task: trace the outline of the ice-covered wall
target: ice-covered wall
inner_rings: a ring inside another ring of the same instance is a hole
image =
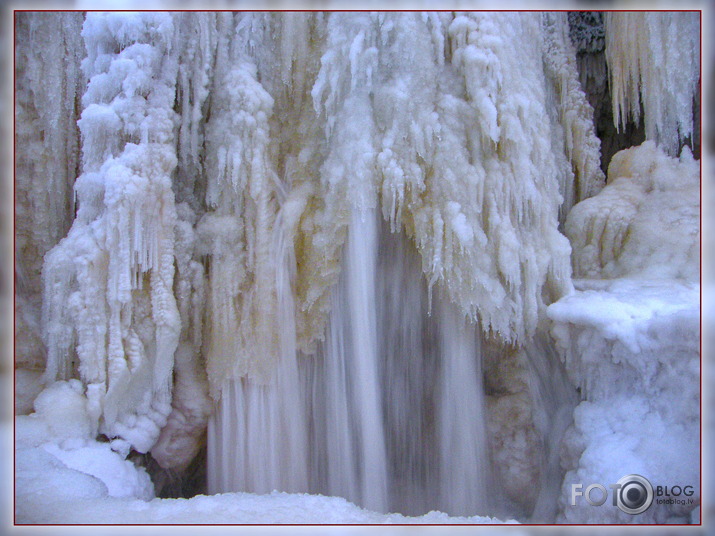
[[[83,17],[81,13],[41,14],[18,13],[15,28],[18,44],[15,54],[15,193],[15,234],[16,328],[15,332],[16,364],[26,369],[41,371],[45,365],[45,350],[41,335],[40,316],[42,296],[41,270],[44,255],[66,234],[74,217],[75,201],[72,187],[79,171],[80,148],[77,121],[80,110],[79,102],[87,82],[79,66],[84,50],[81,34]]]

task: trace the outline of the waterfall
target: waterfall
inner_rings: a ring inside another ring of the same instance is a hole
[[[438,401],[439,407],[440,498],[443,509],[455,515],[487,514],[487,474],[489,466],[486,444],[486,431],[484,421],[484,395],[482,383],[481,354],[478,333],[454,309],[451,304],[441,301],[439,315],[440,345],[440,389]]]
[[[245,378],[227,381],[208,424],[208,459],[207,476],[209,492],[244,491],[266,493],[276,489],[295,492],[306,491],[308,479],[307,466],[308,453],[306,416],[303,407],[301,385],[297,357],[292,284],[295,277],[295,255],[288,234],[289,204],[284,204],[273,238],[275,249],[276,308],[281,330],[277,332],[279,360],[270,382],[264,383]]]
[[[351,215],[340,280],[333,291],[326,335],[316,356],[300,355],[300,367],[291,351],[283,353],[274,382],[262,385],[243,378],[228,382],[209,425],[209,490],[213,493],[232,491],[268,492],[274,489],[341,496],[371,510],[419,515],[437,509],[456,515],[487,515],[490,511],[488,494],[490,471],[479,332],[437,288],[431,301],[415,249],[403,233],[392,233],[373,209],[354,210]],[[295,340],[290,321],[280,327],[281,340]],[[280,306],[288,313],[294,305],[289,298]]]
[[[528,362],[532,403],[535,413],[534,424],[542,439],[543,445],[540,462],[542,479],[530,521],[534,523],[553,523],[557,512],[558,499],[563,479],[563,472],[560,466],[560,450],[562,441],[567,430],[573,421],[573,411],[578,402],[577,392],[570,383],[555,347],[548,337],[540,333],[523,349]]]
[[[316,445],[319,454],[313,461],[326,464],[324,474],[313,483],[321,493],[339,495],[373,510],[387,511],[387,466],[378,370],[377,320],[374,306],[376,299],[377,228],[375,211],[353,211],[345,252],[343,276],[332,296],[332,312],[329,319],[326,337],[315,365],[322,385],[314,385],[311,402],[314,421],[323,421],[322,428],[319,423],[315,428],[324,430],[324,445]],[[313,439],[319,443],[322,438],[314,433]]]
[[[699,163],[682,144],[698,139],[699,14],[611,14],[590,38],[606,47],[597,76],[608,79],[616,127],[644,118],[646,142],[611,159],[612,184],[605,186],[592,109],[581,86],[566,13],[508,12],[249,13],[243,12],[20,14],[17,19],[17,292],[17,367],[43,371],[43,387],[57,380],[80,380],[94,437],[108,440],[125,456],[140,456],[161,475],[188,470],[207,440],[207,491],[269,493],[274,490],[340,496],[373,511],[420,515],[436,509],[457,516],[496,515],[548,523],[564,513],[564,471],[576,479],[584,445],[570,432],[579,384],[585,397],[596,373],[581,374],[586,339],[567,336],[585,329],[577,306],[565,313],[557,305],[577,294],[572,276],[617,279],[629,276],[699,280]],[[611,294],[622,292],[624,309],[636,296],[615,285]],[[610,354],[586,348],[595,362]]]

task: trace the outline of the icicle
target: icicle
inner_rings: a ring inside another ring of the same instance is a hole
[[[453,74],[439,74],[436,94],[418,96],[433,104],[436,114],[425,124],[426,118],[414,121],[433,137],[425,154],[411,159],[425,171],[425,192],[409,201],[409,216],[401,212],[408,234],[413,235],[423,259],[423,270],[430,281],[435,280],[443,284],[448,296],[473,321],[480,317],[484,329],[499,334],[504,340],[520,340],[536,328],[542,286],[552,287],[556,296],[566,291],[568,286],[567,244],[557,231],[558,185],[552,178],[557,176],[550,126],[536,117],[546,113],[545,82],[543,74],[539,21],[529,15],[472,13],[457,15],[446,30],[449,37]],[[522,43],[529,38],[530,46],[514,48],[516,42]],[[402,49],[414,49],[412,45],[399,44]],[[531,244],[527,249],[516,244]],[[531,236],[537,226],[541,231]]]
[[[183,36],[179,58],[179,68],[177,94],[177,101],[180,105],[180,124],[178,133],[177,154],[179,158],[178,180],[174,182],[178,202],[187,201],[193,209],[198,211],[201,205],[195,191],[202,189],[201,182],[203,171],[202,161],[204,157],[205,117],[213,75],[217,44],[216,13],[194,13],[185,12],[176,16],[177,31]]]
[[[175,229],[175,260],[176,270],[174,287],[181,321],[182,329],[175,359],[172,398],[172,409],[157,441],[151,450],[152,457],[165,469],[183,470],[188,466],[204,443],[204,435],[212,406],[209,397],[205,366],[201,357],[206,286],[203,266],[196,259],[196,233],[191,225],[197,220],[187,203],[177,205],[178,218]]]
[[[551,287],[554,298],[568,290],[568,246],[556,229],[558,204],[557,168],[551,127],[538,118],[546,108],[539,19],[528,15],[461,14],[452,20],[424,18],[414,14],[387,14],[377,18],[332,16],[328,24],[329,36],[312,96],[324,125],[329,151],[321,171],[324,207],[311,216],[311,250],[303,250],[306,265],[321,267],[309,276],[302,308],[318,312],[326,310],[325,296],[337,273],[336,261],[346,225],[345,198],[350,198],[357,207],[372,205],[366,193],[376,187],[381,195],[383,214],[395,230],[403,225],[422,254],[424,271],[428,280],[445,284],[450,297],[473,320],[482,318],[484,329],[499,333],[506,340],[518,340],[535,329],[543,285]],[[450,41],[452,64],[447,70],[440,59],[443,52],[433,34],[442,30]],[[587,162],[573,162],[588,184],[594,171]],[[531,57],[512,45],[523,38],[532,38]],[[516,244],[533,244],[525,250]],[[517,147],[531,147],[526,153]]]
[[[627,121],[639,122],[642,107],[645,121],[646,139],[653,140],[671,156],[677,156],[679,148],[694,133],[693,110],[700,74],[700,15],[695,12],[614,12],[605,15],[606,35],[606,55],[613,106],[613,117],[617,127],[624,128]]]

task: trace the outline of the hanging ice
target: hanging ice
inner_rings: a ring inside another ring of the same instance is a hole
[[[647,139],[655,141],[664,148],[669,155],[676,156],[685,139],[692,138],[695,131],[693,113],[694,101],[697,97],[700,74],[700,25],[699,14],[695,12],[614,12],[605,14],[606,34],[606,56],[608,65],[610,90],[612,96],[614,121],[621,128],[630,119],[638,123],[643,112]]]
[[[558,177],[563,175],[565,184],[572,182],[572,169],[559,168],[554,155],[563,154],[563,146],[552,150],[552,132],[561,131],[561,143],[574,136],[572,120],[588,111],[583,94],[575,89],[566,64],[560,71],[553,67],[550,82],[562,89],[553,123],[542,121],[547,109],[540,18],[521,14],[497,15],[481,13],[446,17],[409,14],[330,18],[327,51],[312,94],[327,125],[326,135],[330,149],[322,174],[329,189],[324,198],[330,201],[333,190],[340,193],[335,203],[328,201],[326,210],[334,211],[346,194],[361,204],[372,202],[361,194],[353,195],[355,183],[378,188],[384,215],[396,230],[403,226],[414,239],[423,259],[423,270],[430,284],[444,284],[449,297],[473,320],[480,317],[484,328],[512,342],[534,331],[543,288],[555,298],[568,290],[567,245],[553,226],[560,203]],[[598,184],[600,172],[580,156],[575,166],[583,184]],[[320,265],[318,251],[303,261],[309,266]],[[333,214],[331,222],[344,221],[344,210]],[[596,140],[586,128],[580,136]],[[581,196],[599,187],[585,186]],[[559,49],[558,40],[552,39],[551,49]],[[530,38],[530,47],[516,47]],[[565,25],[565,18],[551,23]],[[342,178],[348,168],[351,177]],[[567,121],[566,129],[557,120]],[[597,151],[597,141],[589,149]]]

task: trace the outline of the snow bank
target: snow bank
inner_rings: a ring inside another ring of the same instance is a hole
[[[575,284],[579,291],[552,305],[548,311],[549,317],[557,323],[592,329],[602,338],[612,344],[618,344],[626,351],[635,355],[658,348],[669,342],[679,343],[691,335],[687,330],[699,322],[699,303],[700,285],[693,282],[677,282],[665,280],[642,280],[622,278],[613,280],[576,280]],[[632,357],[629,361],[631,366],[639,366],[645,374],[647,360],[640,356],[636,362]],[[565,341],[568,336],[557,327],[552,330],[558,340]],[[589,371],[581,370],[580,377],[588,379],[592,377]],[[578,341],[583,349],[587,349],[583,341]]]
[[[191,499],[157,499],[147,502],[138,500],[74,498],[70,500],[47,500],[41,502],[43,509],[29,508],[18,511],[18,523],[80,523],[121,524],[128,523],[151,524],[369,524],[502,524],[501,520],[484,517],[450,517],[440,512],[432,512],[419,517],[406,517],[399,514],[378,514],[358,507],[341,498],[316,495],[273,492],[264,496],[245,493],[231,493],[209,496],[198,496]]]
[[[124,459],[129,450],[127,442],[100,443],[94,439],[87,400],[83,395],[83,387],[77,379],[67,382],[56,382],[43,391],[35,401],[35,412],[28,416],[16,416],[16,475],[16,506],[19,515],[27,508],[29,515],[37,509],[37,501],[49,500],[53,497],[67,501],[78,499],[114,497],[135,497],[147,499],[153,498],[153,486],[147,472]]]

